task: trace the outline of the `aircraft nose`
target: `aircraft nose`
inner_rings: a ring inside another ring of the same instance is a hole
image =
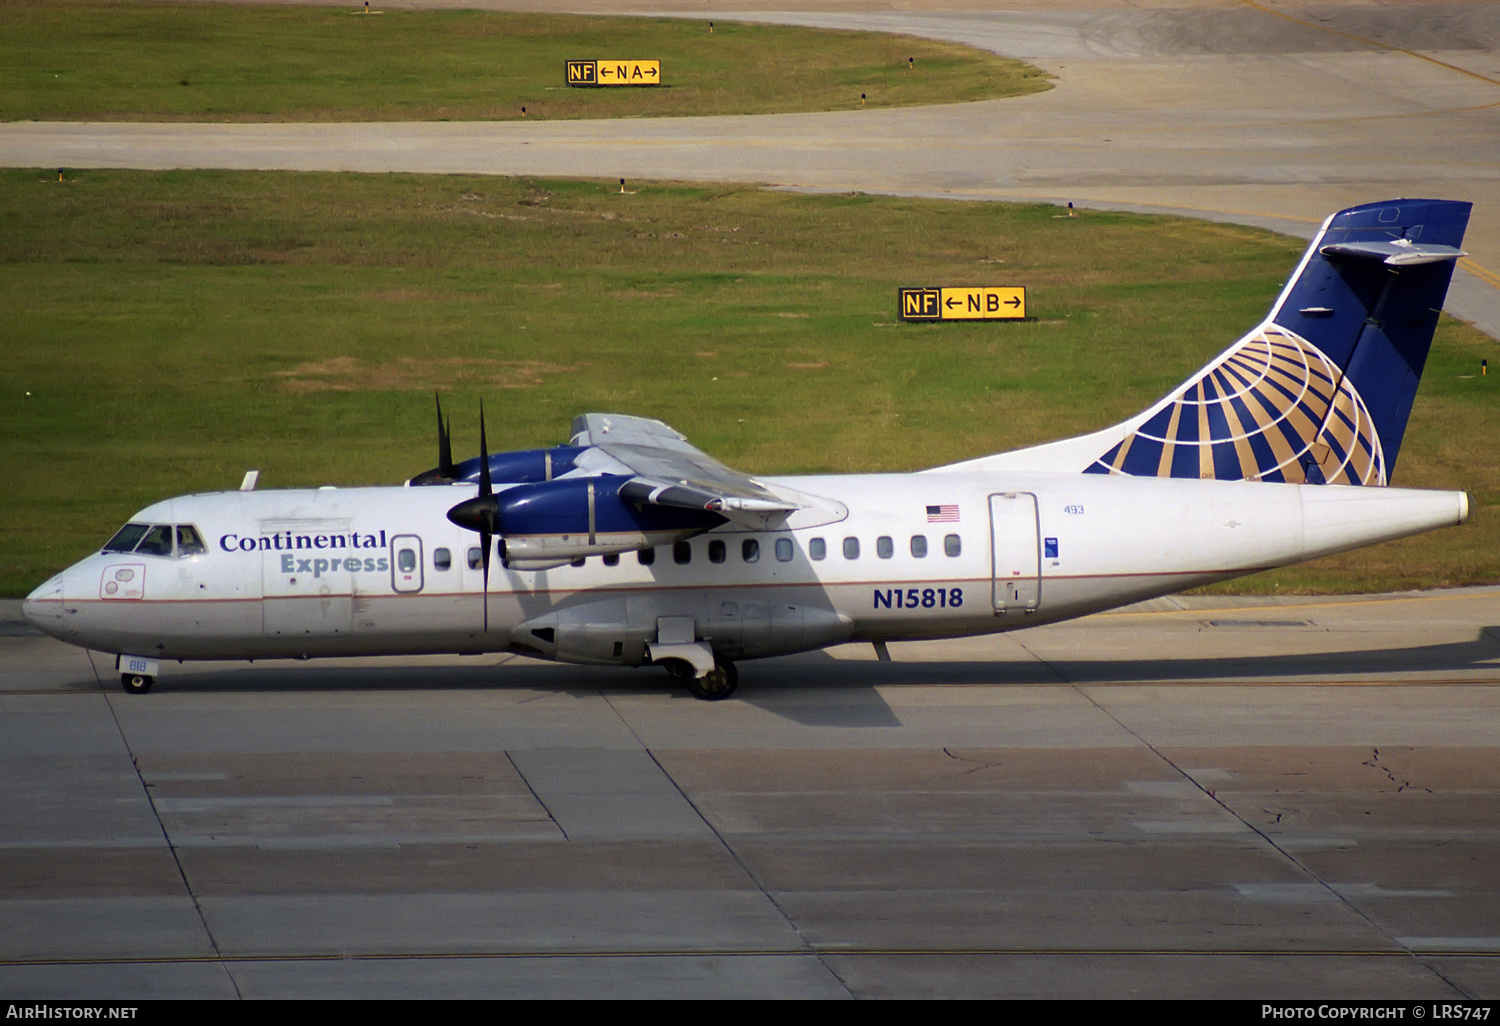
[[[30,593],[22,602],[22,614],[25,620],[34,626],[45,631],[60,627],[64,615],[63,610],[64,574],[58,574]]]

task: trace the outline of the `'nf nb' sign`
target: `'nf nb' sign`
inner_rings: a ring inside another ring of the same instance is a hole
[[[899,290],[899,307],[901,319],[909,321],[1025,319],[1026,315],[1025,287],[940,287],[936,288],[906,288]]]
[[[659,60],[570,60],[566,62],[566,79],[569,86],[652,86],[661,84],[661,69]]]

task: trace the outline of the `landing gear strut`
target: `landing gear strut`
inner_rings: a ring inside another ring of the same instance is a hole
[[[154,682],[154,677],[142,674],[124,674],[121,679],[123,688],[127,693],[136,694],[144,694],[150,690]]]
[[[738,677],[737,669],[731,661],[717,661],[715,667],[701,678],[689,678],[686,683],[691,694],[698,699],[710,701],[722,700],[731,696],[737,687]]]

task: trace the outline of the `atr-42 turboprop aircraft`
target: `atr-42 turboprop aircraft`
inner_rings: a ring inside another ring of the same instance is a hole
[[[845,643],[937,639],[1031,627],[1466,520],[1465,493],[1387,488],[1471,209],[1467,202],[1395,200],[1347,209],[1327,219],[1264,321],[1159,403],[1122,424],[1081,437],[910,474],[749,478],[709,458],[662,422],[592,413],[576,418],[569,446],[489,455],[481,426],[481,457],[455,465],[439,407],[440,466],[399,487],[225,492],[174,498],[143,509],[99,551],[45,583],[25,600],[25,617],[48,634],[77,645],[118,654],[126,690],[147,691],[161,661],[508,651],[574,663],[664,666],[701,698],[725,698],[736,686],[734,662]]]

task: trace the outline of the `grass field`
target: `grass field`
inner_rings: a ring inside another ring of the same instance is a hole
[[[170,494],[237,487],[245,469],[260,468],[262,487],[399,482],[434,463],[432,391],[442,390],[461,452],[477,450],[477,400],[485,397],[492,449],[562,442],[575,413],[607,409],[662,418],[730,465],[754,473],[916,469],[1100,428],[1146,407],[1258,321],[1296,261],[1303,244],[1249,228],[1095,211],[1071,220],[1052,207],[787,194],[746,187],[646,185],[625,196],[611,183],[399,175],[83,172],[0,171],[1,437],[0,594],[19,595],[98,545],[136,509]],[[1469,489],[1476,511],[1468,526],[1248,580],[1241,590],[1350,591],[1500,581],[1500,458],[1471,440],[1498,437],[1493,378],[1474,376],[1490,340],[1446,317],[1442,322],[1395,473],[1395,484]],[[896,321],[896,289],[945,282],[1026,285],[1031,322],[916,325]]]
[[[353,0],[345,7],[268,7],[81,0],[4,0],[0,13],[0,120],[490,120],[537,119],[785,112],[859,108],[863,93],[872,107],[955,102],[1025,94],[1050,87],[1044,73],[1019,62],[958,45],[877,34],[716,22],[713,33],[698,20],[588,17],[464,11],[389,11],[367,17]],[[663,85],[655,88],[568,88],[564,81],[564,61],[583,58],[661,59]]]

